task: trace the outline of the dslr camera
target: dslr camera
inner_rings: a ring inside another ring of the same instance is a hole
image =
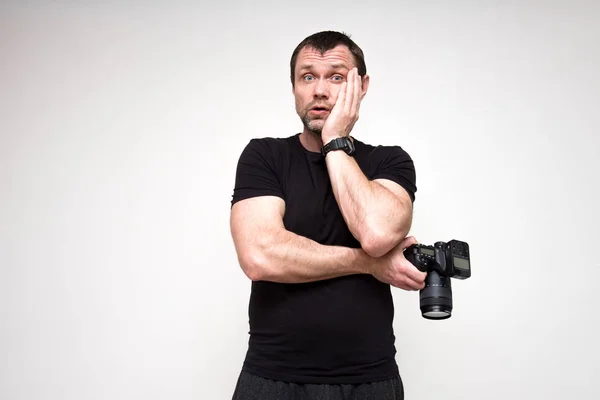
[[[471,276],[470,256],[468,243],[456,240],[452,240],[448,242],[437,242],[432,246],[420,244],[415,244],[404,250],[405,258],[419,270],[427,273],[424,288],[420,290],[420,309],[423,317],[427,319],[436,320],[446,319],[450,317],[453,309],[451,278],[455,278],[463,280]]]

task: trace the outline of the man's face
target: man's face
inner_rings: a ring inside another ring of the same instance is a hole
[[[307,47],[303,48],[298,55],[295,68],[295,84],[293,90],[295,98],[296,111],[308,131],[320,136],[323,126],[337,99],[341,84],[345,81],[348,71],[356,66],[353,56],[346,46],[340,45],[322,54],[317,50]]]

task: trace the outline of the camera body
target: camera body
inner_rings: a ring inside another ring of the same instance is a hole
[[[441,275],[449,278],[466,279],[471,276],[470,264],[469,247],[467,243],[455,240],[447,242],[438,242],[433,246],[418,244],[412,245],[404,251],[405,257],[418,269],[423,272],[428,272],[435,271]]]
[[[417,244],[411,246],[404,251],[405,258],[421,271],[427,273],[424,287],[420,292],[420,307],[423,317],[427,319],[446,319],[450,317],[453,308],[451,282],[450,277],[463,280],[471,277],[471,269],[469,245],[465,242],[454,240],[447,242],[437,242],[432,246]]]

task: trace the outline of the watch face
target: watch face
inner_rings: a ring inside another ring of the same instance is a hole
[[[348,145],[348,151],[347,149],[348,154],[353,154],[355,150],[355,148],[354,143],[350,140],[348,139],[347,143]]]
[[[336,138],[322,147],[322,153],[324,156],[329,152],[333,150],[342,150],[349,155],[352,155],[355,151],[355,147],[353,142],[348,138]]]

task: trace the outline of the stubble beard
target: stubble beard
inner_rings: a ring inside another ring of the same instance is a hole
[[[322,128],[324,121],[322,120],[313,120],[308,117],[308,115],[305,115],[302,119],[303,124],[307,131],[314,135],[316,137],[320,139],[321,137],[322,132]]]
[[[309,110],[305,110],[300,116],[302,123],[306,130],[310,133],[316,138],[320,140],[322,136],[322,129],[325,123],[326,118],[319,118],[311,119],[309,116]]]
[[[306,131],[310,133],[318,139],[321,139],[322,127],[325,122],[315,124],[315,121],[318,121],[318,119],[314,120],[309,117],[309,113],[311,108],[311,103],[303,107],[296,97],[296,111],[301,120]]]

